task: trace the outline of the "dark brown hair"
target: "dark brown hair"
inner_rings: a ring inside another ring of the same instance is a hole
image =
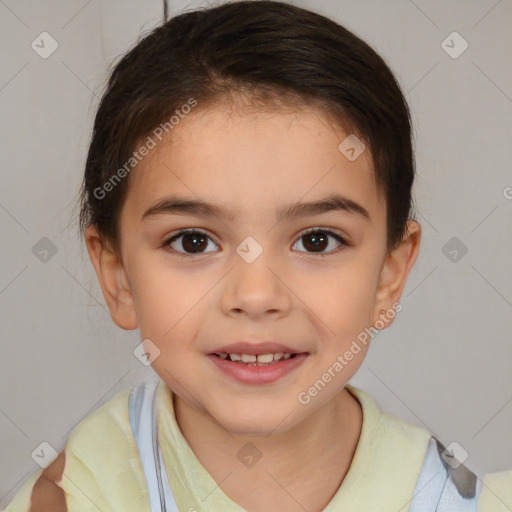
[[[375,181],[387,204],[387,250],[391,250],[402,240],[412,207],[411,190],[415,173],[409,110],[398,83],[384,61],[371,47],[348,30],[326,17],[302,8],[276,1],[253,0],[227,3],[183,13],[168,20],[144,36],[115,64],[97,112],[80,195],[80,230],[82,234],[87,226],[95,225],[102,238],[119,253],[119,217],[129,182],[127,172],[118,172],[130,159],[140,143],[193,98],[196,111],[231,97],[246,97],[254,105],[276,104],[317,107],[346,131],[347,126],[369,147],[375,168]],[[109,182],[115,186],[104,187]]]

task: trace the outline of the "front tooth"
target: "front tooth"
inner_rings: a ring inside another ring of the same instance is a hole
[[[284,353],[283,358],[286,359],[290,358],[291,354],[292,353]]]
[[[267,354],[261,354],[257,356],[257,361],[260,363],[269,363],[273,361],[274,355],[271,353]]]
[[[231,360],[234,361],[238,361],[242,359],[241,355],[239,354],[232,354],[234,353],[230,354]]]
[[[282,358],[283,357],[283,353],[275,353],[273,357],[276,361]]]
[[[244,363],[251,362],[255,362],[257,358],[257,356],[256,355],[243,354],[241,355],[241,359]]]

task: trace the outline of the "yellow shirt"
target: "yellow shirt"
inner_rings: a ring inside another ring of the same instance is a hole
[[[148,489],[143,468],[129,422],[128,405],[130,389],[117,395],[79,423],[71,433],[65,448],[65,467],[61,480],[57,483],[65,492],[68,512],[150,512]],[[406,512],[416,485],[431,433],[387,414],[382,414],[370,396],[349,384],[346,389],[361,403],[363,414],[361,435],[349,470],[342,484],[323,512]],[[243,508],[226,495],[196,457],[182,434],[174,414],[172,392],[164,382],[160,381],[157,388],[156,403],[158,414],[158,436],[170,484],[180,511],[196,510],[200,512],[245,512]],[[512,470],[486,475],[478,505],[478,512],[512,512]],[[8,506],[5,512],[28,512],[32,487],[41,474],[42,468],[29,478]]]

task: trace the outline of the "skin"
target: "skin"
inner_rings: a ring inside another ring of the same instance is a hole
[[[59,455],[48,467],[44,469],[40,476],[33,486],[31,495],[30,512],[66,512],[67,510],[65,495],[63,489],[55,483],[61,480],[65,465],[65,453],[63,450]]]
[[[371,156],[368,149],[352,163],[337,149],[348,133],[328,122],[321,112],[311,108],[250,112],[219,105],[193,112],[171,132],[172,138],[159,145],[132,171],[128,193],[120,216],[121,254],[117,254],[101,238],[93,225],[86,230],[86,245],[114,323],[124,329],[140,329],[141,339],[149,338],[161,352],[151,365],[173,392],[177,423],[198,459],[229,497],[251,512],[322,510],[335,494],[348,471],[361,433],[362,410],[345,386],[364,360],[369,345],[360,344],[361,350],[306,406],[298,401],[298,394],[308,389],[346,351],[358,334],[375,323],[382,309],[389,310],[398,302],[419,250],[421,229],[418,223],[409,220],[407,235],[393,252],[386,254],[386,202],[375,187]],[[206,356],[219,346],[239,340],[275,340],[310,353],[303,365],[277,382],[258,386],[242,384],[221,373]],[[336,211],[276,223],[276,208],[299,201],[314,201],[335,192],[345,195],[368,209],[371,221],[351,213]],[[170,193],[221,204],[236,212],[231,220],[187,214],[162,213],[140,220],[144,211]],[[196,228],[208,234],[202,254],[188,256],[184,237],[174,241],[172,247],[160,246],[182,228]],[[302,232],[309,227],[330,227],[350,244],[344,247],[331,237],[321,250],[326,256],[313,252]],[[264,248],[262,254],[250,265],[237,254],[236,247],[250,235]],[[240,462],[236,453],[249,441],[262,452],[262,457],[251,469]]]

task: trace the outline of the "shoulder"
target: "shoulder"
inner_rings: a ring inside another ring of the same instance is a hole
[[[102,426],[107,426],[119,430],[126,430],[128,418],[128,403],[131,390],[126,390],[117,394],[84,418],[73,428],[69,437],[69,442],[79,437],[84,436]]]
[[[111,458],[116,453],[124,453],[123,449],[133,444],[133,437],[129,423],[128,408],[128,403],[131,390],[126,390],[116,395],[77,424],[70,434],[66,447],[66,455],[71,459],[77,460],[86,465],[98,465],[107,457]]]
[[[73,429],[66,445],[66,465],[63,478],[59,484],[64,490],[69,510],[79,510],[83,512],[102,510],[145,510],[145,503],[147,499],[146,482],[142,463],[130,424],[129,413],[129,402],[131,388],[118,394],[85,418]]]
[[[136,472],[139,468],[135,455],[136,446],[129,422],[128,409],[128,402],[131,390],[127,390],[116,395],[103,405],[81,420],[70,433],[65,448],[48,467],[31,475],[9,504],[6,511],[30,510],[30,512],[65,512],[70,505],[70,500],[73,505],[82,498],[78,497],[76,485],[88,490],[89,495],[101,496],[103,481],[110,480],[112,467],[123,468],[126,464],[127,459],[132,462],[126,472]],[[88,508],[80,506],[81,511]],[[130,483],[133,479],[127,478]]]
[[[371,396],[361,389],[351,385],[347,385],[348,389],[357,399],[360,403],[363,410],[364,429],[368,437],[386,446],[391,450],[399,447],[405,452],[412,449],[423,455],[425,454],[428,442],[431,436],[430,432],[420,427],[387,413],[381,411],[377,404]]]
[[[115,446],[120,444],[126,447],[126,441],[130,434],[128,430],[127,409],[130,390],[118,394],[79,422],[69,436],[65,449],[42,473],[34,485],[31,496],[31,507],[30,512],[67,512],[66,494],[69,490],[68,481],[64,477],[72,473],[74,482],[80,477],[80,485],[92,485],[84,481],[91,475],[92,479],[97,467],[104,465],[105,457],[118,453],[126,453]]]
[[[477,512],[510,512],[512,509],[512,469],[504,471],[491,473],[484,475],[481,494],[478,503]]]
[[[33,474],[27,479],[14,497],[8,504],[6,508],[1,508],[7,512],[46,512],[51,510],[53,512],[67,512],[67,506],[65,494],[62,488],[57,483],[62,477],[65,464],[65,453],[61,452],[55,460],[48,467],[43,470],[39,470]]]
[[[371,475],[375,482],[374,486],[380,494],[385,495],[393,488],[393,499],[402,499],[407,502],[415,487],[424,460],[431,435],[428,431],[386,413],[382,413],[370,395],[358,388],[350,386],[349,390],[354,394],[361,404],[363,412],[363,424],[353,463],[357,463],[357,468],[365,475]]]

